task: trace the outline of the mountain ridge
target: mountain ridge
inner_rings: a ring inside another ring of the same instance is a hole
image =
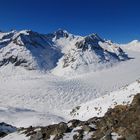
[[[46,71],[47,70],[51,70],[55,69],[54,73],[58,71],[65,71],[65,69],[69,69],[69,71],[73,71],[73,70],[77,71],[77,69],[84,69],[81,67],[87,68],[92,70],[95,67],[99,67],[103,64],[112,65],[112,64],[120,61],[127,60],[128,58],[127,54],[118,46],[111,42],[106,41],[102,39],[96,34],[91,34],[85,37],[73,35],[74,34],[69,33],[65,30],[60,29],[52,33],[46,34],[40,34],[36,32],[29,30],[24,30],[18,31],[14,30],[10,32],[0,32],[0,67],[11,63],[16,66],[21,66],[27,69],[31,70],[35,70],[37,69]],[[93,67],[90,68],[91,64]],[[85,72],[85,70],[82,71]]]

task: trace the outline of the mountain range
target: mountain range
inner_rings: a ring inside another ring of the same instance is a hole
[[[84,37],[71,34],[64,30],[60,29],[55,32],[48,34],[42,34],[29,30],[15,31],[15,30],[8,32],[0,32],[0,66],[8,65],[9,63],[15,66],[20,66],[30,70],[34,70],[53,71],[53,73],[65,73],[65,71],[70,73],[75,72],[85,72],[89,70],[92,71],[98,70],[104,67],[110,66],[118,62],[123,61],[128,59],[127,54],[116,44],[110,41],[106,41],[102,39],[96,34],[92,34]]]

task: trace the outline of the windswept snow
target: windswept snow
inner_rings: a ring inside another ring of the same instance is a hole
[[[123,62],[111,68],[108,68],[101,71],[93,72],[86,74],[74,77],[58,77],[49,73],[45,73],[37,71],[29,71],[24,69],[20,67],[15,67],[12,65],[4,66],[0,68],[0,92],[1,90],[0,99],[0,104],[1,108],[6,108],[1,110],[0,114],[1,118],[1,121],[9,122],[11,124],[19,126],[35,125],[45,125],[62,121],[67,121],[71,117],[67,113],[73,108],[80,105],[93,100],[99,98],[104,95],[114,91],[118,90],[126,85],[130,84],[138,79],[140,74],[140,67],[139,63],[140,61],[140,57],[139,52],[134,52],[128,51],[129,55],[135,58],[128,61]],[[19,112],[16,109],[16,108],[23,111]],[[78,117],[82,119],[82,114]],[[87,119],[90,115],[87,114]],[[118,97],[125,97],[122,95]],[[110,105],[106,106],[109,107]]]

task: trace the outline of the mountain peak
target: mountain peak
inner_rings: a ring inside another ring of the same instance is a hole
[[[138,40],[134,40],[130,42],[131,44],[134,43],[140,43],[140,41]]]
[[[87,36],[85,36],[85,40],[92,40],[93,41],[94,39],[95,43],[97,41],[103,41],[104,42],[102,38],[101,40],[101,38],[97,33],[93,34],[95,33],[91,34]]]
[[[69,35],[69,34],[66,30],[60,29],[58,29],[58,30],[54,32],[54,34],[57,40],[58,39],[60,38],[63,37],[67,38]]]
[[[28,34],[33,31],[30,30],[22,30],[18,32],[21,34]]]
[[[68,33],[68,31],[64,29],[60,28],[59,28],[55,31],[58,32]]]

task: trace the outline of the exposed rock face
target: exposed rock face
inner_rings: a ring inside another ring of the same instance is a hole
[[[76,47],[80,49],[81,47],[83,51],[89,48],[90,47],[93,49],[100,49],[98,50],[102,49],[98,43],[100,42],[98,41],[104,42],[97,34],[94,34],[87,36],[82,40],[76,43]]]
[[[0,124],[0,138],[4,137],[10,133],[14,132],[18,129],[17,128],[11,125],[7,124],[3,122],[1,123]]]
[[[61,139],[68,140],[66,139],[81,140],[131,140],[140,140],[140,134],[139,136],[140,128],[140,94],[138,94],[134,97],[133,101],[130,106],[119,105],[117,106],[113,109],[109,109],[107,113],[106,113],[104,117],[100,118],[95,117],[90,119],[86,121],[74,120],[72,120],[67,123],[62,122],[62,123],[52,125],[45,127],[34,127],[24,128],[18,131],[23,131],[29,138],[30,136],[30,140],[38,140],[40,139],[45,140],[50,139],[57,140]]]

